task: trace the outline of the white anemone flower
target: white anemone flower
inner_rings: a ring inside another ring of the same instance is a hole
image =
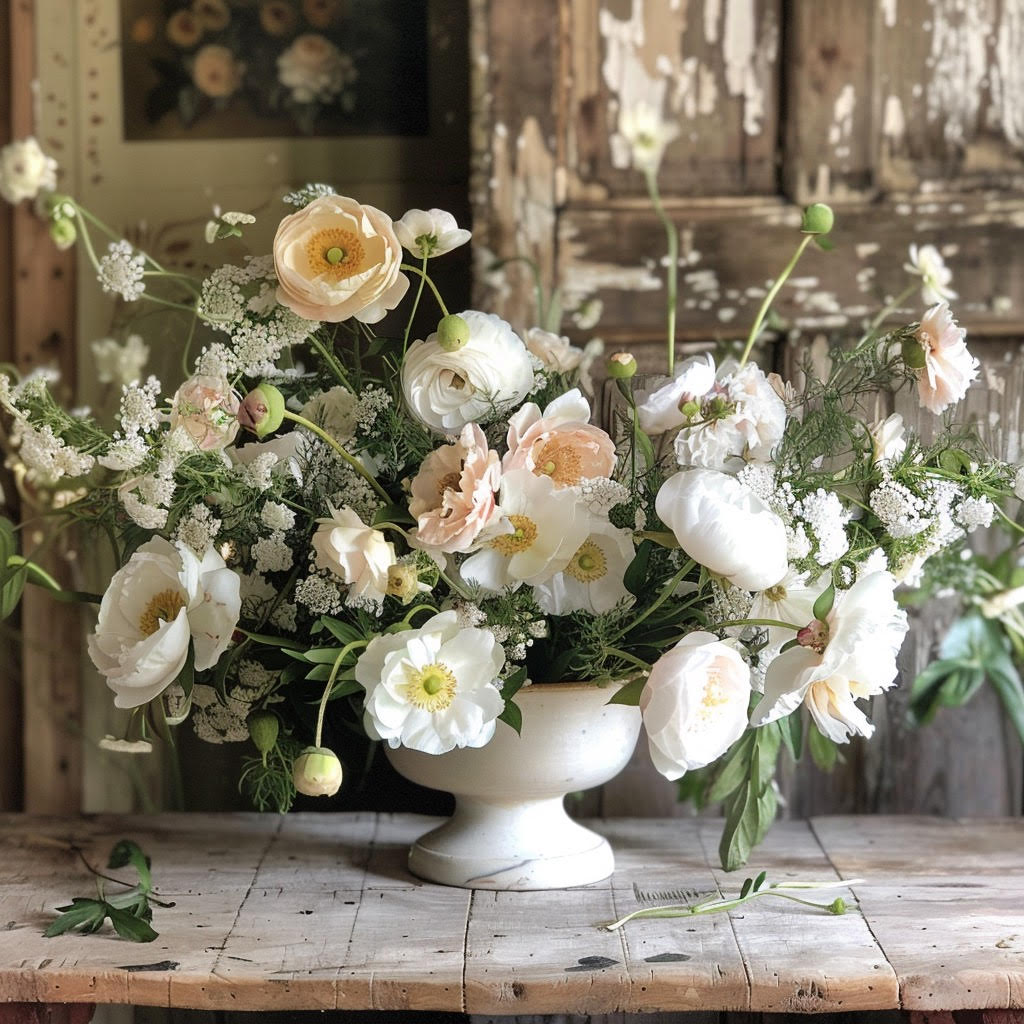
[[[749,619],[769,619],[789,623],[802,628],[810,623],[813,618],[813,605],[829,583],[827,574],[810,581],[807,573],[799,573],[791,568],[778,583],[754,595],[748,614]],[[770,644],[780,644],[793,639],[795,635],[793,630],[777,626],[767,627]]]
[[[593,526],[590,533],[574,554],[565,569],[534,589],[535,597],[540,608],[547,614],[565,615],[575,611],[585,611],[595,615],[607,612],[631,596],[623,583],[625,572],[635,555],[631,532],[615,527],[611,522],[606,521]]]
[[[904,264],[904,270],[923,279],[921,294],[923,303],[927,306],[932,306],[940,302],[954,299],[959,296],[949,285],[952,279],[952,272],[946,265],[938,249],[932,245],[924,245],[919,247],[913,243],[909,247],[909,262]]]
[[[615,141],[620,145],[625,142],[633,166],[640,171],[655,172],[660,164],[666,147],[680,135],[680,129],[676,123],[663,118],[659,109],[649,103],[639,102],[631,106],[623,106],[619,115]]]
[[[494,527],[481,533],[481,548],[462,564],[461,573],[467,581],[494,592],[529,584],[542,584],[564,570],[590,533],[592,519],[581,504],[578,492],[572,488],[557,488],[549,476],[533,474],[524,468],[504,473],[499,494],[499,507],[503,516]]]
[[[682,405],[690,401],[699,403],[714,386],[716,378],[716,367],[711,355],[706,353],[689,358],[680,365],[672,379],[649,394],[643,396],[637,407],[639,423],[644,432],[650,435],[656,435],[680,428],[686,423],[686,417],[681,410]]]
[[[897,581],[886,571],[862,576],[848,591],[838,591],[832,611],[801,639],[801,644],[777,656],[767,669],[763,699],[753,711],[751,723],[758,726],[788,716],[803,703],[820,732],[836,743],[845,743],[851,734],[872,735],[873,727],[855,701],[883,692],[894,684],[897,673],[896,657],[908,628],[906,614],[899,609],[893,594]]]
[[[212,668],[229,644],[240,613],[240,580],[213,548],[200,561],[185,545],[174,545],[162,538],[155,538],[139,548],[113,578],[102,599],[97,626],[87,642],[90,656],[114,693],[116,708],[135,708],[157,697],[177,678],[185,664],[190,642],[194,645],[196,671]]]
[[[473,627],[460,628],[456,611],[447,611],[431,617],[420,628],[374,637],[355,665],[356,681],[365,688],[364,726],[370,738],[386,740],[392,748],[403,746],[426,753],[441,754],[458,747],[482,747],[493,737],[497,718],[505,706],[498,688],[499,675],[504,663],[504,653],[490,630]]]
[[[436,208],[428,210],[412,209],[406,212],[401,219],[394,223],[395,233],[404,248],[421,259],[443,255],[468,242],[472,236],[470,231],[459,227],[452,213]]]

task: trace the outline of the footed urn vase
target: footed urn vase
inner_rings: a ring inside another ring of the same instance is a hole
[[[521,735],[500,721],[493,739],[485,747],[457,749],[438,756],[403,748],[385,748],[388,759],[400,774],[415,783],[454,794],[457,809],[447,822],[419,838],[409,850],[409,868],[420,878],[452,886],[498,890],[538,890],[583,885],[608,877],[614,871],[614,856],[607,840],[571,819],[563,806],[566,794],[598,786],[614,777],[626,766],[636,746],[642,719],[638,707],[607,704],[617,687],[580,683],[557,683],[526,686],[515,697],[523,716]]]

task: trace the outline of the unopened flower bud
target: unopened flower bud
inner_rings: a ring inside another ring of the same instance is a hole
[[[834,213],[828,205],[823,203],[814,203],[804,208],[800,231],[807,234],[817,234],[822,235],[826,234],[832,229],[834,222]]]
[[[847,906],[845,900],[841,897],[837,897],[832,903],[828,905],[828,912],[835,915],[842,915],[846,912]]]
[[[924,368],[926,364],[926,352],[924,347],[915,336],[910,335],[904,337],[901,347],[902,357],[905,364],[908,368],[916,370]]]
[[[280,391],[273,385],[263,382],[250,392],[243,400],[238,411],[238,420],[242,427],[262,438],[276,431],[284,420],[285,400]]]
[[[343,774],[341,762],[335,754],[327,748],[310,746],[304,749],[296,759],[293,766],[293,781],[297,791],[308,796],[332,796],[337,793],[341,785]]]
[[[386,588],[386,593],[407,605],[419,591],[419,581],[417,567],[413,564],[396,564],[389,567]]]
[[[64,251],[72,247],[77,239],[77,229],[72,219],[60,218],[52,221],[49,226],[49,232],[52,240],[59,250]]]
[[[457,314],[449,314],[440,320],[437,330],[439,346],[445,351],[450,352],[459,350],[468,342],[470,335],[469,325],[464,318]]]
[[[687,420],[691,420],[700,414],[701,408],[700,403],[693,398],[684,396],[679,405],[680,412]]]
[[[279,734],[280,722],[276,714],[265,709],[254,711],[248,716],[247,723],[249,734],[256,748],[264,757],[275,747]]]
[[[635,357],[629,352],[616,352],[607,359],[607,373],[610,378],[617,379],[630,379],[637,373],[637,365]]]

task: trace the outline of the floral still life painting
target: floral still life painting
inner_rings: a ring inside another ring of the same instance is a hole
[[[423,135],[428,131],[427,0],[122,0],[124,135],[128,141],[185,138],[236,138],[305,135]]]

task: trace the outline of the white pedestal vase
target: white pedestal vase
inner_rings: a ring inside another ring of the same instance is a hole
[[[481,748],[458,749],[442,755],[426,754],[404,748],[384,748],[396,771],[417,784],[455,794],[456,812],[445,824],[419,838],[409,852],[410,871],[426,880],[454,886],[500,890],[528,890],[562,888],[590,883],[608,877],[614,869],[614,856],[607,840],[572,820],[564,810],[564,795],[602,784],[617,775],[629,761],[637,741],[642,718],[637,707],[607,704],[615,688],[582,683],[559,683],[525,686],[515,698],[523,713],[522,735],[500,722],[492,742]]]

